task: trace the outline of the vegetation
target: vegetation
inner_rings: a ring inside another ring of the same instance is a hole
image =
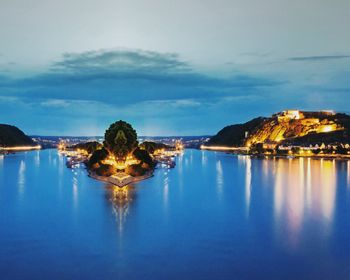
[[[74,149],[80,149],[85,150],[88,154],[92,154],[93,153],[97,150],[101,149],[103,146],[102,144],[96,141],[91,141],[93,142],[89,142],[81,143],[77,144],[72,147]]]
[[[102,161],[106,159],[107,158],[109,154],[107,150],[104,147],[98,150],[95,150],[92,154],[88,162],[88,167],[92,168],[94,166],[100,166],[95,164],[97,164]]]
[[[262,117],[259,117],[254,119],[243,124],[237,124],[228,126],[219,131],[216,135],[210,138],[206,145],[211,146],[243,146],[245,141],[246,132],[250,133],[263,123],[266,119]]]
[[[112,154],[114,155],[117,161],[125,161],[128,154],[133,152],[138,146],[137,137],[136,131],[134,130],[130,124],[124,121],[120,120],[110,125],[110,127],[106,130],[105,135],[104,147]]]
[[[154,166],[154,162],[152,158],[149,153],[145,150],[138,148],[136,148],[133,153],[134,157],[140,161],[141,163],[145,163],[148,166],[153,168]]]
[[[33,146],[36,144],[35,143],[31,138],[24,134],[21,130],[14,126],[4,124],[0,124],[0,146],[4,147],[25,146]]]
[[[148,169],[143,167],[141,164],[131,164],[133,165],[129,165],[126,169],[125,172],[131,176],[135,177],[137,176],[141,176],[145,174]]]
[[[116,173],[116,169],[113,165],[105,164],[100,164],[99,167],[94,170],[98,176],[104,176],[108,177]]]
[[[147,151],[149,154],[153,154],[156,150],[162,149],[166,149],[170,147],[169,146],[165,144],[161,143],[154,142],[148,141],[146,141],[141,144],[140,143],[140,147]]]
[[[144,147],[146,147],[150,150],[158,149],[159,147],[163,147],[162,144],[147,142],[141,149],[138,145],[136,132],[131,125],[123,121],[117,121],[108,128],[105,133],[105,140],[103,145],[96,142],[91,142],[77,145],[76,148],[84,149],[91,155],[87,164],[88,168],[101,176],[110,176],[118,172],[123,171],[132,176],[140,176],[144,174],[155,167],[155,163],[149,153]]]
[[[296,111],[300,114],[300,118],[296,119],[288,116],[284,116],[283,112],[276,114],[269,118],[257,118],[243,124],[237,124],[225,127],[209,140],[206,145],[211,146],[246,146],[253,145],[257,143],[275,143],[276,145],[293,146],[328,145],[336,145],[350,143],[350,116],[345,114],[337,114],[321,112],[310,112]],[[256,146],[251,149],[256,149]]]

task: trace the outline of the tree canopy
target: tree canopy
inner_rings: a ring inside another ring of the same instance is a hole
[[[137,133],[130,124],[124,121],[120,120],[110,125],[110,127],[106,130],[105,134],[105,138],[104,145],[108,151],[114,155],[116,159],[120,161],[125,160],[128,154],[133,152],[137,148],[138,144],[137,139]]]

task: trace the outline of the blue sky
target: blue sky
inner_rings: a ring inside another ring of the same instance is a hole
[[[121,119],[131,122],[141,135],[196,135],[213,134],[226,125],[245,121],[260,115],[267,116],[287,108],[298,108],[306,110],[332,109],[343,112],[349,112],[350,76],[350,37],[347,29],[350,24],[350,2],[345,0],[327,1],[323,0],[287,1],[267,0],[165,1],[74,0],[76,1],[3,0],[1,4],[0,15],[0,122],[16,125],[29,134],[52,135],[101,135],[111,122]]]

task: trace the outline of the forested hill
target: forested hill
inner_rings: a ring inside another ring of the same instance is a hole
[[[346,144],[350,144],[350,116],[345,114],[336,113],[331,111],[319,111],[313,112],[293,110],[288,110],[273,115],[269,118],[259,117],[245,123],[232,125],[226,127],[221,130],[205,144],[209,146],[250,146],[259,143],[271,143],[289,145],[304,145],[304,146],[339,143]]]
[[[245,137],[246,132],[251,133],[255,129],[261,125],[267,118],[259,117],[242,124],[236,124],[227,126],[221,130],[206,143],[206,145],[211,146],[240,146],[244,145]]]
[[[4,147],[25,146],[33,146],[36,144],[35,143],[31,138],[24,134],[24,132],[14,126],[5,124],[0,124],[0,147]]]

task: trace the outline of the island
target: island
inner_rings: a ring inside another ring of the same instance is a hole
[[[237,124],[228,126],[219,131],[216,135],[210,138],[201,148],[211,150],[221,150],[254,155],[307,156],[338,158],[350,158],[350,115],[339,113],[332,111],[315,111],[315,112],[295,110],[286,110],[275,114],[268,118],[263,117],[259,117],[242,124]]]
[[[28,150],[39,149],[42,148],[21,130],[15,126],[10,125],[6,124],[0,124],[0,153],[5,153],[19,151]]]
[[[172,158],[180,152],[184,148],[178,141],[173,148],[165,144],[146,141],[139,144],[136,131],[129,123],[120,120],[110,125],[111,126],[106,130],[103,144],[96,141],[81,143],[68,147],[62,142],[58,147],[59,151],[67,156],[67,167],[72,167],[83,162],[86,166],[90,177],[121,187],[152,177],[155,168],[158,163],[165,165],[170,168],[175,167],[175,162]]]

